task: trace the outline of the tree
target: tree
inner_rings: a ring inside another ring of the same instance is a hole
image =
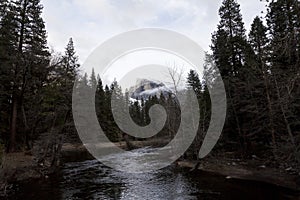
[[[259,98],[264,99],[259,102],[266,102],[267,105],[263,104],[262,106],[268,108],[268,117],[269,124],[267,132],[270,130],[272,138],[272,141],[273,145],[276,145],[274,118],[273,101],[271,97],[272,89],[270,85],[271,79],[270,68],[267,64],[268,54],[268,50],[269,40],[267,36],[267,27],[265,27],[262,21],[259,17],[255,17],[255,18],[251,26],[251,29],[249,35],[249,41],[254,51],[256,57],[255,58],[255,62],[254,64],[258,67],[255,69],[259,70],[259,72],[262,77],[263,81],[264,89],[260,94],[264,94]],[[261,109],[261,116],[263,113],[263,109]],[[260,124],[261,127],[264,124]]]
[[[103,87],[102,81],[99,75],[97,77],[97,85],[95,98],[96,110],[96,111],[98,118],[99,121],[106,121],[104,120],[103,119],[105,115],[104,116],[105,97],[105,93]]]
[[[61,58],[59,62],[55,67],[54,72],[55,73],[53,76],[55,81],[51,81],[53,85],[54,83],[58,91],[58,95],[61,103],[59,104],[62,106],[60,112],[63,113],[70,112],[72,105],[72,93],[74,84],[76,79],[79,74],[79,71],[80,65],[78,61],[78,57],[75,50],[74,45],[72,38],[70,38],[68,43],[65,49],[65,53],[64,54]],[[82,82],[87,82],[87,77],[86,73],[83,78]]]
[[[10,68],[9,66],[11,61],[10,57],[16,53],[11,43],[16,40],[14,38],[13,31],[11,27],[14,27],[12,22],[13,16],[9,9],[8,1],[1,1],[0,6],[0,125],[1,144],[3,142],[7,143],[8,141],[9,124],[8,123],[10,120],[10,87],[11,89],[10,80]]]
[[[5,14],[7,9],[8,9],[9,3],[9,1],[7,0],[0,0],[0,21],[1,21]]]
[[[46,79],[48,71],[47,67],[49,62],[49,57],[50,55],[48,51],[45,27],[43,19],[41,17],[42,7],[39,0],[19,0],[15,1],[12,1],[2,12],[0,36],[1,49],[9,53],[2,57],[6,60],[6,67],[8,67],[8,77],[10,77],[11,83],[11,87],[10,94],[11,98],[10,129],[10,141],[9,150],[12,152],[17,150],[17,143],[16,139],[18,118],[23,118],[23,123],[26,123],[24,112],[20,114],[20,109],[24,110],[23,108],[23,101],[25,96],[29,95],[32,90],[28,90],[29,87],[36,88],[41,86],[42,82]]]
[[[168,69],[168,75],[172,82],[171,83],[173,87],[174,91],[175,96],[179,91],[178,92],[179,88],[179,87],[182,83],[184,77],[183,76],[183,72],[184,74],[183,68],[178,68],[174,62],[174,65],[173,66],[169,66]]]
[[[182,115],[189,115],[192,108],[189,106],[189,102],[193,101],[192,100],[190,94],[190,92],[194,92],[196,94],[199,106],[200,112],[199,126],[194,128],[195,124],[194,120],[193,123],[187,123],[189,124],[193,124],[194,126],[192,127],[185,127],[184,129],[186,133],[184,134],[189,134],[190,131],[194,130],[198,130],[194,141],[187,153],[187,154],[191,154],[192,158],[197,158],[198,153],[203,137],[204,133],[202,127],[201,129],[201,125],[204,119],[204,109],[203,109],[206,102],[203,101],[203,96],[202,85],[198,75],[196,71],[195,70],[191,70],[188,74],[187,81],[187,87],[185,103],[184,108],[186,109],[185,113],[182,113]]]
[[[244,24],[242,20],[242,16],[240,13],[240,7],[238,3],[234,0],[224,0],[220,9],[219,10],[219,14],[221,19],[218,26],[218,30],[213,34],[212,44],[211,49],[212,47],[214,59],[222,74],[224,76],[236,75],[238,73],[238,69],[242,66],[245,59],[244,51],[246,39],[245,32]]]
[[[300,70],[299,66],[300,58],[299,44],[300,38],[300,16],[299,1],[293,0],[280,0],[276,1],[272,0],[268,6],[267,23],[271,41],[269,46],[270,50],[270,57],[268,61],[271,65],[272,78],[275,90],[276,98],[276,107],[281,111],[277,113],[281,116],[277,122],[279,124],[283,124],[284,129],[280,129],[287,133],[289,140],[293,147],[293,149],[296,149],[296,144],[295,133],[297,125],[299,122],[299,116],[296,111],[296,108],[300,106],[297,102],[297,89],[300,76]]]
[[[89,83],[91,87],[91,88],[95,89],[97,86],[97,81],[94,69],[93,67],[92,72],[92,73],[90,77]]]
[[[213,33],[211,48],[213,52],[213,59],[221,74],[225,83],[225,86],[228,98],[228,117],[225,130],[227,129],[228,134],[232,134],[232,131],[228,130],[234,128],[238,134],[237,138],[235,134],[231,136],[239,141],[240,141],[241,146],[245,146],[245,134],[242,129],[241,115],[238,110],[242,108],[242,106],[239,102],[240,97],[244,97],[243,94],[246,94],[244,83],[246,78],[242,71],[245,70],[249,48],[246,38],[244,24],[242,20],[242,16],[240,13],[240,5],[234,0],[224,0],[220,9],[219,10],[220,20],[217,31]]]
[[[202,87],[201,82],[197,73],[195,70],[190,70],[189,75],[188,73],[187,81],[188,87],[190,87],[196,94],[199,99],[202,91]]]
[[[74,43],[72,38],[70,38],[65,50],[65,53],[62,58],[60,69],[59,71],[61,71],[61,77],[63,77],[65,84],[65,86],[69,87],[73,87],[74,82],[77,74],[79,73],[79,69],[80,65],[78,62],[78,57],[76,54],[75,48],[74,47]]]

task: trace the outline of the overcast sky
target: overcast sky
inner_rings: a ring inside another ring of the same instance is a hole
[[[44,11],[43,15],[48,33],[48,37],[49,45],[58,51],[62,51],[68,42],[68,38],[73,37],[80,60],[83,62],[92,51],[104,41],[112,36],[129,30],[146,27],[154,27],[171,29],[182,33],[190,37],[201,45],[205,50],[209,50],[211,38],[211,33],[215,30],[219,21],[218,10],[221,4],[222,0],[41,0],[44,7]],[[249,29],[251,22],[256,15],[260,15],[261,11],[265,10],[264,5],[260,0],[239,0],[246,28]]]
[[[218,10],[221,4],[222,0],[41,0],[44,7],[43,17],[46,23],[49,46],[53,48],[57,51],[63,52],[69,38],[72,37],[75,43],[75,48],[82,64],[92,51],[103,42],[113,36],[129,30],[148,27],[164,28],[176,31],[186,35],[201,45],[205,51],[209,51],[209,47],[211,40],[211,33],[216,30],[217,25],[219,21]],[[247,30],[249,30],[251,23],[256,15],[261,15],[261,11],[265,10],[264,4],[258,0],[239,0],[244,21]]]

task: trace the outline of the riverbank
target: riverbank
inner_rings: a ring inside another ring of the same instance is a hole
[[[284,171],[279,169],[268,167],[252,160],[242,160],[236,159],[234,160],[223,157],[214,157],[201,160],[197,168],[195,169],[197,162],[185,160],[177,162],[177,165],[184,168],[188,168],[192,170],[196,170],[207,172],[223,176],[227,179],[235,179],[249,181],[254,181],[266,183],[294,190],[300,192],[300,176],[293,174],[288,171]]]
[[[63,160],[69,161],[81,161],[85,159],[93,159],[95,158],[91,155],[89,153],[85,147],[85,146],[81,144],[77,144],[65,143],[62,147],[62,156]],[[150,139],[152,140],[138,141],[130,141],[130,145],[135,149],[142,148],[147,146],[156,147],[160,147],[165,145],[169,143],[169,139]],[[104,149],[116,146],[122,149],[127,150],[128,150],[128,147],[126,142],[124,141],[120,141],[122,142],[110,143],[102,143],[96,146],[100,149]]]
[[[226,155],[220,155],[216,156],[210,157],[201,160],[197,170],[208,172],[223,176],[227,179],[237,179],[263,182],[287,188],[294,190],[300,191],[300,175],[295,172],[292,168],[281,169],[267,166],[255,157],[247,160],[227,158]],[[69,160],[73,158],[77,159],[84,156],[89,154],[83,145],[63,144],[63,155]],[[185,160],[181,160],[176,163],[180,167],[193,169],[197,163],[196,161]],[[159,144],[158,142],[154,141],[133,141],[132,144],[136,146],[141,148],[146,146],[150,146],[154,143]],[[119,143],[115,143],[115,145],[121,148],[126,148],[126,142],[121,142]],[[92,155],[87,156],[91,159],[93,159]],[[108,146],[103,144],[102,147],[110,147]]]
[[[207,172],[214,174],[223,176],[226,179],[235,179],[249,181],[256,181],[270,184],[298,191],[300,192],[300,176],[291,169],[280,169],[264,165],[264,164],[255,158],[246,160],[228,158],[224,155],[220,155],[216,156],[210,156],[200,161],[200,164],[196,170]],[[16,153],[14,154],[8,154],[4,155],[0,173],[0,191],[5,191],[6,188],[10,183],[19,182],[35,179],[47,179],[48,175],[43,172],[43,166],[38,165],[33,155],[22,153]],[[67,144],[67,143],[62,146],[62,160],[70,162],[75,161],[83,161],[87,159],[94,159],[82,144]],[[181,160],[176,162],[179,167],[193,169],[197,164],[195,161]],[[132,144],[136,147],[152,146],[150,144],[158,144],[158,141],[133,141]],[[113,144],[121,148],[126,148],[126,142],[121,142]],[[111,144],[102,144],[101,148],[109,148]]]
[[[12,184],[14,183],[37,179],[47,179],[51,175],[48,171],[51,164],[47,160],[43,163],[38,164],[37,158],[32,155],[31,152],[21,152],[15,153],[3,154],[1,158],[2,162],[0,168],[0,196],[6,193],[6,189]],[[61,158],[62,162],[69,161],[67,162],[77,161],[81,161],[94,158],[86,149],[82,144],[76,144],[66,143],[62,145],[61,154]],[[149,141],[132,141],[131,144],[135,148],[140,148],[144,146],[159,146],[163,143],[167,143],[168,142],[160,139],[154,139]],[[100,148],[109,148],[113,145],[124,149],[128,148],[126,142],[122,142],[102,144],[98,144]]]
[[[0,172],[0,194],[4,193],[5,195],[7,187],[9,187],[12,183],[16,182],[20,182],[28,180],[37,179],[43,178],[43,173],[42,175],[41,169],[37,164],[34,159],[34,156],[21,152],[22,153],[16,153],[4,154],[2,158],[2,162]]]

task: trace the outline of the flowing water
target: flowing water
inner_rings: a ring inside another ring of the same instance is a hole
[[[293,192],[286,189],[271,185],[257,182],[233,180],[211,174],[198,171],[193,173],[186,169],[179,169],[173,165],[152,173],[132,174],[111,169],[105,166],[96,160],[86,160],[78,162],[66,162],[60,172],[47,180],[33,181],[16,185],[14,189],[14,194],[12,194],[6,199],[36,200],[64,200],[89,199],[112,200],[175,200],[204,199],[252,199],[256,200],[263,199],[269,200],[280,199],[298,199],[297,195]],[[135,163],[136,159],[141,158],[143,154],[149,152],[150,148],[134,150],[133,158],[123,155],[111,155],[106,159],[115,159],[124,160],[124,168],[129,167],[136,167],[131,163]],[[156,163],[143,163],[150,165]]]

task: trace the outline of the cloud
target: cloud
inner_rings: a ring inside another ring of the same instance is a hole
[[[185,34],[202,45],[205,50],[209,50],[211,38],[211,33],[216,29],[219,19],[218,14],[218,10],[221,4],[221,0],[217,1],[181,0],[84,0],[42,0],[44,7],[44,16],[49,37],[49,44],[59,51],[63,50],[68,41],[69,37],[73,37],[81,62],[83,62],[92,51],[101,43],[112,36],[129,30],[146,27],[156,27],[170,29]],[[259,15],[264,6],[258,0],[257,2],[245,0],[240,0],[244,21],[248,29],[255,15]]]

